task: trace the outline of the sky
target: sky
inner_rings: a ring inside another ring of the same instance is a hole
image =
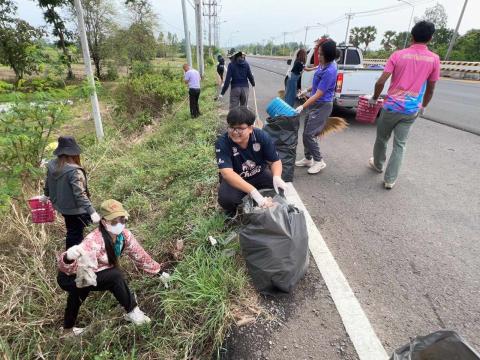
[[[283,44],[284,32],[286,42],[292,41],[303,42],[305,37],[305,27],[320,24],[328,25],[328,35],[338,42],[344,41],[347,24],[345,13],[350,12],[354,13],[349,27],[374,25],[377,29],[377,39],[369,48],[378,48],[384,32],[388,30],[407,31],[413,7],[399,0],[343,0],[339,1],[305,0],[216,0],[221,5],[220,16],[221,26],[220,37],[221,47],[229,47],[247,43],[268,41],[273,37],[276,44]],[[176,33],[179,39],[184,39],[181,0],[151,0],[159,19],[160,31]],[[407,0],[414,5],[414,17],[420,17],[428,7],[434,6],[438,2],[445,7],[448,17],[448,27],[454,28],[458,20],[464,0]],[[461,35],[471,28],[480,29],[480,0],[469,0],[459,31]],[[19,16],[37,26],[44,25],[41,12],[32,0],[17,0]],[[192,42],[195,40],[194,11],[190,4],[195,0],[187,0],[188,21]],[[308,30],[306,43],[311,43],[316,38],[327,32],[327,27],[319,26]],[[388,7],[395,7],[376,14],[359,13]],[[121,0],[115,0],[120,8]]]

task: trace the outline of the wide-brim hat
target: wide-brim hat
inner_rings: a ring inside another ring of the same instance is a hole
[[[113,199],[110,199],[103,201],[100,207],[99,211],[101,216],[105,219],[109,221],[110,221],[118,217],[124,217],[128,218],[130,216],[127,212],[123,207],[122,203]]]
[[[81,150],[80,148],[73,137],[69,136],[60,136],[58,139],[58,145],[53,154],[57,156],[64,155],[72,156],[79,155],[81,154]]]

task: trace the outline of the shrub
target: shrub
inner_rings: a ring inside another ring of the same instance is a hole
[[[60,89],[65,87],[65,83],[61,79],[57,79],[46,77],[48,78],[35,78],[23,80],[20,80],[17,89],[22,92],[27,93],[39,92],[43,92],[55,89]]]
[[[39,166],[44,156],[45,150],[53,130],[59,127],[69,116],[66,108],[63,104],[19,103],[0,118],[0,179],[1,185],[0,196],[4,201],[11,196],[17,196],[22,186],[38,178],[43,172]],[[5,205],[0,198],[0,209]]]
[[[138,77],[153,73],[154,71],[153,65],[149,62],[147,62],[133,61],[131,68],[130,77]]]
[[[13,84],[4,81],[0,81],[0,93],[8,93],[12,91],[13,91],[14,87]]]
[[[113,81],[118,79],[119,77],[118,69],[117,64],[113,61],[109,61],[106,66],[107,68],[107,72],[105,76],[105,79],[109,81]]]
[[[159,74],[147,74],[126,79],[119,85],[115,91],[114,95],[117,105],[117,114],[124,114],[132,118],[136,118],[138,113],[144,113],[148,114],[152,117],[158,116],[163,110],[186,95],[186,87],[182,84],[180,80],[173,80],[177,77],[169,74],[165,75],[161,73]],[[181,80],[181,77],[176,78]]]

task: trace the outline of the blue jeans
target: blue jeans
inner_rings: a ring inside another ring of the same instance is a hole
[[[403,158],[407,140],[410,129],[418,115],[417,113],[409,115],[385,110],[382,110],[382,114],[377,121],[377,135],[373,151],[374,159],[374,163],[377,168],[382,169],[386,159],[387,144],[393,131],[394,136],[393,145],[393,149],[386,168],[384,180],[388,183],[394,183],[397,179]]]
[[[290,106],[294,107],[295,101],[296,100],[297,86],[298,79],[300,78],[300,75],[299,75],[292,73],[291,74],[287,82],[286,90],[285,95],[285,102],[287,102]]]

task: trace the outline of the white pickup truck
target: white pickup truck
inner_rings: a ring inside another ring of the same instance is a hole
[[[364,68],[362,51],[359,48],[351,46],[346,47],[339,46],[338,48],[341,52],[341,57],[337,60],[338,68],[337,83],[336,88],[334,104],[340,107],[351,108],[356,108],[360,96],[368,94],[373,94],[375,81],[382,75],[383,69],[379,68]],[[303,71],[298,88],[305,89],[311,88],[313,78],[315,71]],[[307,53],[306,65],[312,67],[314,66],[314,53],[313,49],[309,49]],[[285,82],[286,82],[290,74],[296,56],[296,52],[292,58],[286,61],[290,66],[287,72]],[[388,81],[381,96],[385,95],[389,85]],[[348,55],[344,58],[345,53]]]

